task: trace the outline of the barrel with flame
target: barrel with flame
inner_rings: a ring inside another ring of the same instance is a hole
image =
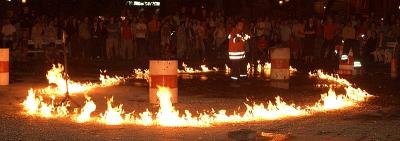
[[[343,75],[352,75],[354,71],[354,66],[353,62],[354,64],[353,54],[351,50],[350,51],[348,54],[348,58],[347,61],[342,61],[340,60],[339,63],[339,67],[338,74]],[[336,50],[339,56],[339,60],[341,57],[343,53],[343,47],[342,45],[338,45],[337,47],[336,45]]]
[[[9,85],[9,49],[7,48],[1,48],[0,51],[0,85]]]
[[[271,71],[270,78],[273,80],[288,80],[290,75],[289,67],[290,57],[290,48],[272,48],[270,49],[271,57]]]
[[[170,89],[171,95],[171,102],[173,103],[177,103],[178,101],[178,85],[177,81],[178,75],[177,69],[178,71],[178,61],[176,60],[150,60],[149,67],[149,101],[152,104],[159,104],[159,101],[157,95],[157,91],[158,87],[167,87]]]

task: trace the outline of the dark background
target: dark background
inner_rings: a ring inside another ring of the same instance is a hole
[[[193,7],[198,9],[202,8],[210,10],[223,10],[228,15],[258,16],[263,15],[284,15],[297,16],[312,15],[337,14],[348,14],[367,15],[372,12],[380,16],[389,16],[393,14],[399,14],[399,8],[400,0],[282,0],[283,4],[279,6],[279,0],[155,0],[161,2],[161,14],[171,14],[183,7],[187,7],[188,11]],[[27,0],[24,4],[19,0],[0,0],[0,12],[2,17],[9,17],[18,13],[14,11],[21,11],[22,7],[28,7],[32,10],[36,11],[37,14],[43,14],[51,16],[70,15],[76,16],[121,15],[122,11],[127,10],[136,10],[141,7],[130,7],[125,5],[126,0]],[[156,8],[143,7],[146,9],[154,9]],[[326,9],[323,8],[325,5]]]

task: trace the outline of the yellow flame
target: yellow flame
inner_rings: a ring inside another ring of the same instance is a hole
[[[26,113],[30,115],[39,115],[39,116],[48,118],[53,117],[63,117],[68,116],[68,109],[67,109],[70,105],[69,103],[65,104],[63,103],[59,106],[55,106],[54,103],[54,97],[51,97],[52,100],[51,103],[47,103],[43,102],[43,100],[42,96],[37,96],[33,89],[31,89],[28,91],[28,95],[26,99],[22,104],[24,108]]]
[[[113,97],[111,97],[107,102],[107,109],[103,115],[101,112],[100,117],[100,122],[102,122],[108,125],[116,125],[121,124],[124,120],[122,116],[124,113],[123,109],[122,108],[123,105],[121,103],[120,105],[116,107],[112,107],[113,99]]]
[[[38,111],[41,101],[39,98],[36,98],[36,94],[34,93],[33,89],[31,89],[28,91],[28,95],[26,99],[23,103],[24,108],[27,113],[32,115],[36,113]]]
[[[96,104],[92,101],[90,97],[87,97],[85,104],[81,110],[80,114],[76,116],[76,120],[79,124],[80,123],[86,122],[91,120],[91,113],[95,111],[96,107]]]
[[[324,74],[321,70],[314,73],[310,73],[310,76],[333,82],[341,86],[345,89],[345,93],[337,94],[332,87],[327,93],[321,94],[321,99],[313,105],[303,106],[298,106],[286,103],[283,99],[277,96],[274,101],[270,101],[266,103],[259,103],[245,104],[247,110],[242,114],[236,111],[228,112],[225,108],[218,111],[212,110],[208,112],[194,114],[186,109],[182,113],[175,109],[171,101],[171,94],[169,88],[159,86],[157,94],[160,102],[159,108],[157,112],[151,112],[147,110],[144,112],[136,114],[133,112],[129,113],[125,113],[121,105],[113,107],[113,97],[107,100],[107,110],[98,116],[91,117],[91,113],[95,111],[96,107],[94,102],[88,98],[84,107],[80,110],[80,114],[73,116],[77,122],[86,122],[92,120],[92,118],[98,118],[95,121],[109,125],[130,124],[134,124],[148,126],[152,126],[156,125],[160,126],[191,127],[207,127],[219,124],[255,121],[272,120],[298,116],[310,115],[316,112],[326,111],[344,108],[354,106],[372,96],[359,88],[354,88],[350,82],[336,75],[332,75]],[[53,101],[49,104],[45,103],[40,95],[37,95],[32,89],[28,91],[27,99],[22,103],[27,114],[31,115],[35,115],[43,117],[67,117],[69,114],[67,108],[69,104],[58,106],[53,105],[54,97],[51,97]]]
[[[83,83],[75,82],[71,80],[66,81],[64,77],[64,67],[60,64],[56,65],[53,65],[52,69],[47,72],[46,76],[49,84],[55,84],[56,88],[49,86],[43,89],[35,90],[39,93],[41,93],[56,96],[62,96],[66,93],[67,89],[67,82],[68,84],[68,91],[70,94],[83,93],[87,92],[94,88],[101,87],[106,87],[118,85],[123,82],[124,82],[126,78],[118,76],[114,76],[112,77],[107,75],[101,74],[100,75],[99,79],[101,83],[89,83],[91,82]],[[100,73],[106,73],[106,71],[104,71]]]
[[[200,65],[201,70],[195,69],[191,67],[190,67],[186,64],[183,62],[182,64],[183,70],[178,70],[180,69],[176,70],[180,73],[203,73],[214,72],[218,72],[219,70],[218,68],[214,67],[212,68],[214,69],[209,69],[209,67],[205,65]]]
[[[139,69],[134,69],[133,74],[133,78],[138,79],[142,79],[148,81],[149,79],[149,70],[147,69],[143,70]]]

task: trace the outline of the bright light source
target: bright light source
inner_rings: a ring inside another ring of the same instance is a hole
[[[11,2],[11,0],[6,0],[9,2]]]
[[[400,9],[400,4],[398,7],[399,11]]]
[[[363,38],[366,36],[363,34],[360,36]]]
[[[281,0],[279,0],[279,5],[282,5],[283,3],[283,1]]]
[[[322,7],[325,9],[326,9],[326,6]]]
[[[156,2],[152,1],[154,2],[144,1],[145,2],[139,1],[133,1],[133,6],[158,6],[156,7],[160,6],[160,2]]]
[[[381,18],[381,21],[385,20],[383,19],[385,18]]]
[[[125,20],[127,18],[125,16],[121,16],[121,20]]]
[[[26,0],[21,0],[22,3],[26,3]]]

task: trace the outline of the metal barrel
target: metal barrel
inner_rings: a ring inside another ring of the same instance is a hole
[[[159,104],[159,102],[158,98],[156,94],[157,94],[158,87],[167,87],[170,89],[171,95],[171,102],[173,103],[177,103],[178,101],[178,82],[177,84],[178,78],[178,61],[176,60],[150,60],[149,65],[149,102],[152,104]]]
[[[7,48],[1,48],[0,51],[0,85],[9,85],[9,49]]]
[[[271,57],[271,72],[270,76],[271,80],[288,80],[290,76],[289,66],[290,58],[290,48],[272,48],[270,49]]]

